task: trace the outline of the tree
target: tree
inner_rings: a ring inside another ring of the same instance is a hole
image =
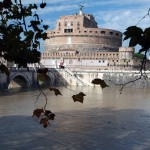
[[[42,24],[43,22],[39,17],[37,13],[33,13],[34,11],[32,10],[37,10],[38,6],[35,4],[30,4],[27,6],[22,5],[22,0],[14,0],[12,3],[12,0],[3,0],[0,4],[0,53],[0,57],[9,62],[13,62],[19,66],[17,67],[27,67],[28,62],[29,63],[33,64],[34,63],[38,63],[40,60],[40,53],[38,50],[40,46],[40,41],[41,39],[45,40],[47,37],[47,33],[45,32],[48,28],[48,26]],[[5,73],[4,69],[4,65],[2,61],[0,61],[0,70]],[[46,4],[42,2],[40,6],[41,8],[45,8]],[[29,23],[28,24],[25,22],[29,21]],[[30,16],[30,20],[28,19]]]

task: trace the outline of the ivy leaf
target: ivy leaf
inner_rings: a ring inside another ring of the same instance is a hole
[[[62,95],[60,91],[58,89],[54,88],[51,88],[48,90],[53,91],[54,91],[54,92],[56,96],[58,95]]]
[[[84,97],[85,96],[87,96],[82,92],[80,92],[80,93],[72,96],[72,97],[75,103],[77,101],[83,103]]]
[[[33,111],[33,116],[32,117],[36,116],[38,119],[40,117],[41,113],[44,113],[44,110],[42,109],[37,109]]]
[[[48,25],[43,25],[43,27],[46,31],[48,29]]]
[[[140,38],[142,36],[143,32],[144,31],[140,28],[136,26],[132,26],[128,27],[124,33],[125,36],[124,39],[125,40],[129,38],[134,37]]]
[[[138,43],[138,38],[136,37],[131,37],[129,44],[130,47],[133,47],[137,45]]]
[[[124,35],[124,40],[130,39],[130,41],[129,46],[133,47],[137,45],[138,44],[142,46],[143,46],[144,39],[143,38],[143,33],[144,33],[142,29],[139,27],[135,26],[131,26],[129,27],[128,27],[124,33],[125,37]]]
[[[47,37],[47,33],[44,33],[41,35],[43,40],[45,40],[49,37]]]
[[[108,87],[108,86],[105,82],[104,80],[97,78],[94,79],[94,81],[93,79],[91,83],[98,85],[99,85],[103,88],[102,89],[106,87]]]

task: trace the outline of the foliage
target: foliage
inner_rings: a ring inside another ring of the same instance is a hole
[[[150,47],[150,27],[147,28],[143,30],[139,27],[135,26],[130,26],[132,27],[128,27],[124,33],[124,36],[125,34],[124,40],[130,39],[129,46],[132,47],[137,46],[135,45],[139,45],[141,46],[141,50],[140,48],[139,53],[145,52],[147,53],[149,51]]]
[[[53,113],[49,110],[39,109],[37,109],[33,111],[33,116],[32,117],[36,116],[40,121],[40,125],[41,123],[45,129],[49,124],[50,126],[49,120],[54,120],[55,114]]]
[[[33,113],[33,117],[36,116],[40,121],[39,123],[43,125],[44,128],[48,127],[49,124],[50,126],[49,120],[54,120],[54,116],[56,115],[50,112],[52,111],[46,110],[47,102],[48,101],[47,97],[44,92],[40,89],[40,91],[39,95],[38,95],[36,100],[35,103],[39,100],[40,96],[43,95],[45,96],[45,100],[46,100],[44,107],[35,109]],[[79,92],[79,93],[72,96],[72,98],[74,102],[78,102],[83,103],[84,98],[86,95],[85,93],[81,92]],[[97,78],[92,81],[93,84],[97,84],[101,86],[103,88],[101,89],[108,87],[108,85],[106,84],[104,80]],[[58,90],[60,89],[50,87],[49,90],[54,92],[54,93],[56,96],[61,95],[63,94]],[[47,72],[43,70],[48,70],[45,68],[41,68],[43,69],[37,70],[38,74],[44,74],[45,77],[47,74]],[[46,78],[38,78],[38,81],[46,82]],[[69,90],[68,87],[67,89]],[[72,91],[71,89],[70,91]],[[74,90],[73,92],[75,92]]]
[[[20,0],[13,0],[15,1],[9,0],[3,0],[0,4],[0,57],[5,59],[7,61],[16,63],[20,67],[27,67],[28,62],[29,63],[36,63],[40,61],[40,53],[38,50],[40,47],[40,41],[42,38],[44,41],[47,37],[47,35],[45,31],[48,29],[48,26],[41,23],[44,21],[40,20],[40,19],[37,13],[32,13],[35,12],[38,8],[39,7],[35,4],[30,4],[27,6],[23,6],[22,1]],[[26,22],[29,21],[28,25],[27,26]],[[28,19],[27,21],[25,20]]]
[[[140,53],[134,53],[134,57],[135,57],[142,60],[143,58],[144,60],[144,54]]]

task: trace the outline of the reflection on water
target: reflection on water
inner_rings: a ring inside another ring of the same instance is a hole
[[[59,96],[55,96],[53,91],[49,91],[49,89],[45,90],[46,96],[47,94],[48,100],[47,109],[51,109],[54,112],[58,112],[70,110],[79,110],[91,108],[113,108],[114,110],[125,109],[140,109],[148,111],[150,111],[150,106],[149,89],[124,89],[124,90],[121,95],[119,91],[120,90],[116,89],[107,88],[103,90],[99,87],[79,87],[73,86],[68,88],[71,90],[69,90],[63,87],[59,87],[59,89],[62,94],[62,96],[58,95]],[[0,96],[0,112],[1,116],[5,114],[6,110],[7,112],[11,111],[15,113],[16,114],[28,115],[32,112],[35,107],[40,107],[44,106],[45,102],[45,100],[43,96],[40,97],[36,105],[34,103],[38,94],[39,94],[38,90],[32,89],[25,89],[20,91],[19,89],[14,89],[16,90],[7,91]],[[79,102],[74,102],[72,99],[72,95],[74,95],[80,92],[82,92],[81,91],[86,94],[83,104]]]
[[[32,113],[35,108],[44,105],[45,101],[43,97],[41,97],[36,105],[34,103],[39,91],[30,89],[20,92],[10,91],[0,96],[0,130],[1,138],[0,140],[1,150],[11,149],[12,150],[37,150],[35,149],[44,150],[44,149],[51,150],[101,150],[145,150],[150,148],[150,102],[149,89],[125,89],[121,95],[119,91],[120,90],[107,88],[103,90],[99,87],[69,87],[71,90],[61,87],[59,89],[64,96],[55,96],[53,91],[45,90],[48,100],[47,109],[49,109],[56,114],[56,118],[51,127],[45,129],[40,126],[36,119],[32,119]],[[72,100],[71,96],[81,91],[83,92],[88,96],[85,96],[83,104]]]

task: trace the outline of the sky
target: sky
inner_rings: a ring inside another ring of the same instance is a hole
[[[43,0],[43,2],[47,3],[47,6],[43,9],[38,9],[37,13],[38,13],[43,20],[45,24],[49,25],[49,29],[55,29],[55,24],[57,19],[61,16],[74,14],[79,12],[79,6],[77,5],[84,5],[83,12],[86,13],[92,14],[97,22],[99,27],[101,28],[105,28],[117,30],[123,32],[127,29],[127,27],[136,25],[143,28],[143,29],[150,26],[150,15],[148,15],[148,11],[150,7],[150,0]],[[33,3],[35,3],[39,5],[41,4],[42,0],[32,0],[32,2]],[[22,0],[24,4],[30,4],[31,0]],[[123,46],[127,47],[128,45],[128,41],[123,41]],[[144,19],[143,17],[146,15],[147,15]],[[44,46],[42,46],[42,49],[44,49]]]

